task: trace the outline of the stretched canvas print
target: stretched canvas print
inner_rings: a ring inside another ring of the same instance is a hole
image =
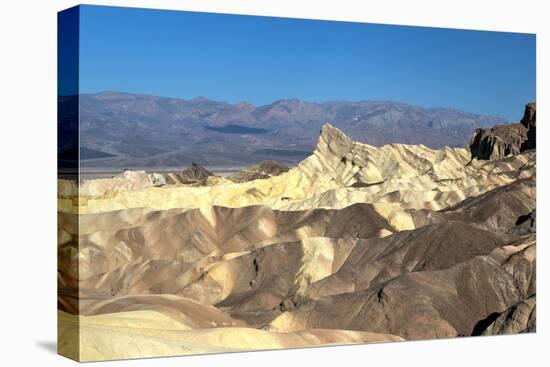
[[[77,6],[58,14],[58,348],[61,355],[84,361],[387,342],[536,332],[536,169],[535,34],[526,34],[95,6]]]

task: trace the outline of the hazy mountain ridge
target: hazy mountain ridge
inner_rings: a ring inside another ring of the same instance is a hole
[[[338,101],[314,103],[293,99],[279,100],[265,106],[255,106],[249,103],[230,104],[201,97],[189,100],[115,92],[80,95],[80,115],[81,145],[91,154],[84,156],[83,168],[165,167],[186,166],[195,161],[207,166],[240,167],[271,159],[293,165],[306,157],[314,148],[317,138],[317,131],[324,123],[329,122],[354,139],[376,146],[392,143],[423,144],[432,148],[440,148],[444,146],[465,146],[475,129],[507,123],[503,118],[484,116],[446,108],[424,108],[391,101],[362,101],[354,102]],[[65,96],[61,103],[69,103]]]

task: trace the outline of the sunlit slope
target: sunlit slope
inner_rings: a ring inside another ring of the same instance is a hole
[[[64,213],[58,217],[62,234],[59,278],[60,284],[78,286],[80,310],[75,303],[77,294],[60,297],[61,310],[86,315],[133,310],[154,310],[170,314],[175,310],[187,310],[186,314],[204,314],[201,320],[213,320],[217,326],[238,325],[221,317],[217,310],[251,327],[262,328],[310,298],[318,298],[375,289],[383,283],[406,273],[422,273],[431,278],[433,270],[444,270],[470,261],[477,256],[485,256],[495,249],[524,242],[526,237],[516,231],[524,224],[517,221],[535,210],[534,179],[524,179],[495,189],[442,211],[412,211],[415,229],[397,231],[368,204],[356,204],[340,209],[313,209],[302,211],[278,211],[263,205],[238,208],[212,207],[188,210],[176,209],[161,211],[138,209],[81,215],[79,249],[74,248],[73,216]],[[70,267],[79,259],[80,271]],[[478,315],[470,315],[467,322],[475,322]],[[181,301],[172,301],[171,297],[184,297]],[[507,305],[518,300],[506,298]],[[195,324],[192,328],[202,328],[205,324]]]
[[[69,332],[78,326],[80,331],[79,352],[73,351],[72,355],[81,361],[91,361],[195,354],[306,347],[321,345],[348,344],[399,341],[404,339],[392,335],[375,333],[343,330],[306,330],[288,333],[273,332],[242,327],[229,327],[209,328],[190,330],[185,326],[159,312],[151,311],[132,311],[92,316],[76,316],[59,311],[60,324],[62,332]],[[67,345],[60,345],[60,349],[67,348]],[[72,352],[65,349],[65,353]]]
[[[166,272],[164,277],[170,277],[174,272],[181,273],[194,266],[207,266],[199,262],[207,256],[219,259],[228,254],[246,252],[271,244],[299,241],[315,237],[343,238],[352,237],[366,238],[388,236],[394,229],[368,204],[356,204],[340,210],[318,209],[299,211],[278,211],[265,206],[252,206],[240,208],[213,207],[188,210],[175,209],[163,211],[136,209],[82,215],[78,227],[74,227],[74,215],[61,213],[58,217],[59,229],[59,268],[63,279],[68,283],[78,279],[83,280],[96,276],[106,276],[117,269],[127,279],[133,274],[142,274],[136,280],[136,292],[148,289],[146,284],[155,284],[157,278],[147,274],[149,267],[158,276],[162,275],[158,269],[163,268]],[[78,249],[74,240],[78,234]],[[133,289],[130,285],[125,283],[126,289]],[[141,265],[134,265],[137,260]],[[77,263],[80,269],[74,268]]]

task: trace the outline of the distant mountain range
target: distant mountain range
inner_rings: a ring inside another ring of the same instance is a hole
[[[255,106],[249,103],[230,104],[201,97],[189,100],[115,92],[80,95],[80,135],[82,167],[92,169],[106,169],[189,166],[193,161],[209,167],[242,167],[268,158],[292,165],[309,155],[313,149],[321,126],[327,121],[353,138],[375,146],[392,143],[423,144],[432,148],[439,148],[443,146],[465,146],[475,129],[508,123],[505,119],[444,108],[425,108],[389,101],[361,101],[355,102],[339,101],[319,103],[306,102],[298,99],[279,100],[265,106]],[[67,106],[75,106],[70,97],[61,97],[60,110]]]

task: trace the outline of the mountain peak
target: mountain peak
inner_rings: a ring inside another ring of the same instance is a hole
[[[338,169],[349,160],[352,159],[354,154],[352,150],[355,142],[340,130],[329,123],[325,123],[321,129],[319,139],[315,149],[314,154],[323,166],[327,173],[331,171],[331,176],[338,181],[348,181],[350,177],[344,177],[337,173]]]
[[[213,174],[205,168],[199,164],[195,162],[192,162],[191,167],[188,168],[183,171],[182,171],[181,175],[184,176],[189,179],[194,180],[199,180],[204,179],[210,176],[213,176]]]
[[[289,98],[287,99],[281,99],[277,100],[271,104],[292,104],[305,103],[305,102],[297,98]]]
[[[325,135],[340,134],[345,135],[342,131],[331,124],[332,123],[327,122],[322,125],[320,133],[321,135]]]
[[[353,142],[346,134],[339,129],[330,124],[331,123],[326,123],[321,127],[320,134],[318,144],[316,150],[320,144],[325,145],[323,144],[330,145],[330,150],[337,149],[342,146],[350,146]]]
[[[205,102],[209,101],[209,99],[203,96],[198,96],[191,99],[191,101],[196,102]]]

